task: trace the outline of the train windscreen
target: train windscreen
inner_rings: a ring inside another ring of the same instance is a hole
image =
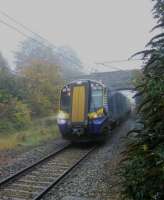
[[[68,88],[63,88],[62,92],[61,90],[61,95],[60,108],[61,110],[66,112],[69,113],[70,111],[71,98],[70,95],[70,89]]]
[[[90,108],[90,112],[94,112],[98,110],[98,109],[103,107],[103,88],[100,86],[92,86],[91,89],[91,101]]]

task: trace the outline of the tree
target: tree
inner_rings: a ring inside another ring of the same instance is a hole
[[[67,46],[63,46],[56,49],[58,50],[56,51],[59,58],[59,62],[58,60],[59,66],[61,66],[61,70],[62,74],[65,79],[69,79],[75,77],[77,77],[81,75],[84,75],[84,69],[82,64],[78,56],[74,50]]]
[[[15,53],[16,63],[16,69],[18,76],[22,78],[24,82],[25,93],[21,93],[23,96],[23,101],[27,103],[30,107],[32,111],[32,116],[44,116],[49,114],[57,110],[58,108],[59,89],[61,86],[62,81],[61,74],[61,67],[59,67],[59,59],[55,52],[53,48],[44,43],[44,41],[37,40],[31,39],[26,39],[21,45],[19,51]]]
[[[38,60],[41,61],[46,62],[52,64],[57,64],[57,61],[58,59],[54,52],[53,48],[49,46],[44,44],[44,41],[32,39],[27,39],[20,43],[20,48],[18,52],[15,52],[15,58],[16,66],[18,70],[24,68],[30,64],[34,61]]]
[[[16,74],[17,73],[12,72],[7,62],[3,57],[1,53],[0,56],[0,90],[11,95],[11,96],[16,97],[20,100],[23,98],[23,94],[25,90],[24,89],[23,85],[24,81],[21,77]]]
[[[44,41],[36,39],[27,39],[21,43],[20,47],[18,52],[15,52],[15,57],[16,67],[18,71],[22,68],[24,68],[34,61],[38,60],[39,62],[41,61],[58,66],[60,67],[60,71],[63,78],[66,79],[74,76],[78,76],[83,73],[83,68],[80,60],[74,51],[69,47],[61,47],[55,48],[45,43]]]
[[[0,53],[0,70],[5,69],[7,70],[8,66],[8,64],[4,57],[3,56],[1,52]]]
[[[57,110],[58,108],[59,89],[60,89],[62,82],[60,75],[58,66],[46,62],[40,61],[36,60],[38,61],[32,61],[32,63],[27,66],[20,71],[21,77],[22,75],[25,79],[26,91],[26,96],[24,101],[28,103],[30,106],[34,116],[42,116],[47,115]]]
[[[0,56],[0,132],[8,131],[10,130],[23,128],[28,125],[31,121],[31,114],[29,109],[28,106],[18,99],[20,98],[21,84],[18,84],[19,80],[19,77],[15,75],[17,74],[12,73],[8,65],[6,60],[3,57],[1,53]]]
[[[9,100],[11,97],[11,95],[9,93],[7,88],[8,88],[7,84],[7,80],[10,75],[10,73],[7,62],[4,57],[3,57],[1,53],[0,54],[0,118],[2,118],[5,114],[7,110],[7,104],[6,104]]]

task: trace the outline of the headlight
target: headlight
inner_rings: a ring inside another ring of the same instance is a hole
[[[64,119],[57,119],[57,123],[60,124],[65,124],[67,121]]]
[[[64,120],[69,119],[69,114],[65,112],[61,111],[58,113],[57,119],[59,120],[63,119]]]

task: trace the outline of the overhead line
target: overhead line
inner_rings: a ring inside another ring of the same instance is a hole
[[[39,34],[35,32],[25,25],[21,23],[14,18],[10,16],[5,12],[0,9],[0,13],[4,16],[6,17],[18,25],[25,29],[25,30],[30,32],[43,40],[47,42],[55,47],[55,45],[51,44],[48,40]]]
[[[16,27],[8,23],[1,19],[0,18],[0,23],[1,23],[12,29],[23,36],[34,41],[36,41],[42,45],[46,46],[42,43],[42,42],[28,35]]]
[[[0,12],[5,14],[2,14],[9,18],[17,24],[21,26],[28,31],[34,34],[35,35],[36,35],[44,41],[46,41],[48,44],[48,46],[52,46],[55,50],[57,47],[52,43],[51,43],[46,39],[39,34],[33,31],[26,26],[18,22],[18,21],[11,17],[7,14],[2,11],[0,11]],[[36,39],[31,37],[20,30],[16,27],[8,23],[3,20],[0,19],[0,23],[4,24],[5,25],[14,30],[25,37],[33,40],[38,42],[42,45],[46,46],[47,48],[47,45],[46,45],[42,42]],[[68,60],[73,64],[80,67],[77,63],[72,62],[72,60],[68,57],[64,57],[63,54],[62,54],[59,52],[56,53],[63,58],[67,59]]]
[[[6,17],[15,23],[23,28],[27,31],[33,33],[31,34],[35,35],[40,38],[44,41],[45,41],[54,48],[57,48],[54,44],[44,37],[30,29],[30,28],[16,20],[16,19],[12,17],[5,12],[0,9],[0,13],[4,16]],[[35,41],[36,41],[45,46],[45,44],[42,44],[44,43],[36,39],[31,37],[24,33],[14,26],[9,24],[6,22],[0,19],[0,23],[2,23],[7,26],[11,28],[19,33],[24,36]],[[141,60],[144,60],[142,59],[125,59],[123,60],[115,60],[103,62],[95,63],[97,64],[101,64],[105,66],[105,64],[119,63],[126,62]],[[73,63],[71,59],[67,57],[64,58],[66,58],[72,62]],[[63,57],[64,56],[60,53],[57,54],[60,55]],[[78,65],[75,63],[74,63],[74,64]]]
[[[1,19],[0,18],[0,23],[1,23],[16,31],[17,32],[27,38],[34,39],[28,36],[28,35],[24,33],[14,26],[9,24],[3,20]]]

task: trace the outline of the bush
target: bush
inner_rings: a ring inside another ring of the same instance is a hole
[[[7,119],[2,119],[4,120],[0,120],[0,133],[8,132],[12,132],[14,129],[13,124]]]
[[[156,146],[152,148],[146,143],[144,143],[144,140],[138,135],[137,134],[137,139],[129,144],[128,147],[127,152],[127,157],[125,158],[121,168],[120,172],[122,179],[122,184],[123,188],[122,195],[122,199],[127,200],[162,200],[164,196],[164,183],[164,149],[164,145],[162,144],[156,145]]]
[[[142,52],[144,57],[144,58],[148,58],[145,64],[143,71],[143,76],[141,85],[137,88],[140,92],[139,91],[140,96],[142,93],[142,101],[139,106],[139,117],[142,124],[142,128],[138,130],[132,130],[138,134],[134,137],[128,145],[127,151],[124,153],[125,157],[124,161],[122,163],[121,173],[123,190],[122,193],[122,199],[131,200],[160,200],[164,199],[164,117],[163,119],[164,113],[164,32],[154,37],[148,44],[151,48]],[[155,18],[159,19],[158,20],[158,24],[156,28],[160,28],[164,29],[164,1],[158,0],[154,0],[155,4],[154,9]]]
[[[10,109],[9,114],[10,112],[9,119],[13,125],[14,128],[17,129],[22,129],[28,126],[31,122],[31,118],[30,111],[27,105],[23,103],[20,101],[16,101],[14,106]]]
[[[43,95],[40,95],[34,94],[33,97],[32,96],[28,103],[30,108],[31,108],[32,112],[32,116],[37,117],[41,117],[50,115],[52,111],[51,107],[51,103],[47,97]]]
[[[16,129],[16,130],[23,129],[29,125],[30,125],[31,121],[31,113],[27,105],[22,102],[15,99],[12,99],[6,106],[5,104],[6,109],[5,113],[3,117],[0,122],[0,132],[10,132]]]

